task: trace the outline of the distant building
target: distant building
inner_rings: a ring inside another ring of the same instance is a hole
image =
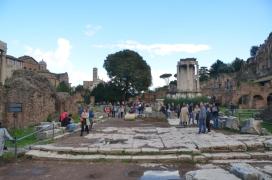
[[[43,75],[47,77],[54,87],[58,86],[60,82],[65,82],[68,86],[69,84],[69,77],[67,72],[59,74],[51,73],[51,72],[47,70],[47,66],[46,62],[42,60],[43,61],[37,62],[33,57],[29,56],[22,56],[18,58],[14,57],[10,55],[7,55],[7,44],[4,42],[0,41],[0,84],[4,84],[6,79],[10,78],[15,70],[24,69],[24,70],[33,71]]]
[[[83,81],[83,85],[84,89],[88,89],[91,90],[95,88],[98,84],[103,83],[103,80],[100,80],[98,77],[98,70],[97,68],[93,68],[93,81]]]

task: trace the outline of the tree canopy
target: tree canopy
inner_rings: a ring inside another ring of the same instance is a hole
[[[119,87],[114,83],[110,81],[111,82],[105,83],[101,83],[99,84],[92,90],[91,95],[94,96],[95,96],[95,101],[98,102],[118,102],[122,101],[123,98],[122,93],[122,89]]]
[[[201,81],[205,81],[209,79],[209,72],[208,68],[203,66],[204,67],[200,67],[199,72],[199,80]]]
[[[259,46],[252,46],[250,50],[250,53],[251,57],[255,57],[258,50],[259,50]]]
[[[62,81],[62,83],[61,81],[57,87],[57,92],[66,92],[70,93],[70,88],[66,82]]]
[[[120,51],[113,54],[109,54],[104,62],[103,66],[106,70],[110,78],[112,83],[119,87],[124,95],[124,99],[127,99],[129,95],[133,96],[141,92],[141,91],[148,90],[148,88],[151,84],[152,82],[151,71],[150,67],[146,62],[137,52],[130,50],[122,50],[124,51]]]
[[[169,85],[169,78],[173,75],[169,73],[165,73],[161,75],[160,74],[160,78],[164,79],[166,83],[166,85]]]
[[[244,60],[236,57],[234,61],[232,61],[231,66],[233,72],[237,72],[240,71],[244,63],[245,63]]]
[[[215,77],[219,75],[221,73],[228,73],[232,71],[230,66],[229,65],[225,63],[220,60],[217,60],[216,62],[211,65],[210,70],[210,75],[211,77]]]

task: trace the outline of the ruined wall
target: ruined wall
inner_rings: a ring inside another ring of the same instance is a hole
[[[55,112],[56,96],[54,89],[46,77],[40,75],[36,73],[29,71],[19,70],[21,71],[16,71],[11,79],[7,81],[6,86],[7,87],[6,92],[6,103],[16,103],[14,102],[22,103],[22,113],[17,113],[17,117],[15,119],[13,113],[7,112],[4,121],[3,119],[4,124],[8,127],[23,127],[36,124],[42,121],[46,120],[49,114],[53,114]]]

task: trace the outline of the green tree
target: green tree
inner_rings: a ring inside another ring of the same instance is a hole
[[[250,50],[250,53],[251,57],[255,57],[258,50],[259,50],[259,46],[252,46]]]
[[[57,87],[57,92],[66,92],[70,93],[70,88],[67,84],[66,82],[62,81],[62,83],[61,81]]]
[[[165,74],[160,75],[160,78],[164,79],[166,83],[167,87],[169,84],[169,78],[173,75],[169,73],[165,73]]]
[[[82,92],[84,89],[83,85],[78,85],[75,89],[76,92]]]
[[[234,61],[231,63],[231,67],[233,71],[233,72],[237,72],[240,71],[244,63],[245,63],[244,60],[236,57]]]
[[[202,81],[207,81],[209,78],[209,72],[208,68],[203,66],[204,67],[200,67],[199,72],[199,80]]]
[[[109,54],[104,62],[103,66],[106,70],[110,78],[112,83],[116,84],[121,89],[123,94],[124,94],[124,99],[127,100],[129,96],[133,96],[139,94],[141,91],[148,90],[148,88],[151,84],[152,82],[151,71],[150,67],[146,62],[137,52],[129,50],[122,50],[124,51],[120,51],[113,54]]]
[[[121,101],[123,97],[122,94],[122,89],[116,85],[116,84],[110,81],[111,82],[105,83],[101,83],[99,84],[92,90],[91,95],[94,96],[95,96],[95,101],[98,102],[104,102],[102,101],[110,102],[114,102]]]
[[[219,75],[221,73],[227,73],[232,72],[231,66],[225,63],[220,60],[218,60],[213,64],[211,65],[210,70],[210,75],[211,77],[215,77]]]

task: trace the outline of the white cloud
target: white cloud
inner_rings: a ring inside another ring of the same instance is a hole
[[[93,25],[89,24],[85,26],[85,29],[84,34],[89,37],[93,36],[94,35],[100,30],[102,29],[102,26],[98,25]]]
[[[101,44],[93,45],[93,47],[100,48],[112,48],[125,49],[129,49],[136,50],[145,51],[151,54],[163,56],[163,55],[167,55],[175,53],[179,53],[183,52],[188,53],[196,53],[198,52],[210,50],[212,48],[208,45],[204,44],[162,44],[158,43],[154,44],[144,44],[136,41],[128,40],[127,41],[123,41],[119,43],[113,44]]]
[[[69,62],[70,52],[72,47],[69,40],[68,40],[64,38],[58,38],[57,42],[58,46],[57,46],[56,50],[53,50],[45,51],[39,48],[33,48],[29,46],[25,46],[26,52],[26,54],[31,56],[38,60],[38,61],[44,59],[42,60],[46,61],[48,68],[50,69],[52,68],[57,70],[62,69],[65,65],[69,64]]]

